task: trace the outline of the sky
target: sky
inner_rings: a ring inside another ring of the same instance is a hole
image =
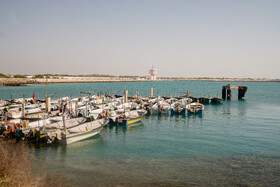
[[[46,1],[40,0],[0,0],[0,73],[9,74],[90,74],[125,75],[146,76],[152,66],[157,67],[159,77],[217,77],[240,78],[280,78],[280,0],[274,0],[136,0],[50,0]]]

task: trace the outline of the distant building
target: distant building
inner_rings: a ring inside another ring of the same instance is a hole
[[[154,66],[149,70],[150,75],[146,76],[146,78],[152,80],[156,80],[157,70]]]

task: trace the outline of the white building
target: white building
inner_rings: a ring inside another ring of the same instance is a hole
[[[154,65],[149,71],[150,75],[149,75],[145,78],[152,80],[156,80],[157,70],[158,69],[154,68]]]

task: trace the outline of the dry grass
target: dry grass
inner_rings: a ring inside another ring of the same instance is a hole
[[[28,151],[24,144],[20,143],[15,143],[10,141],[6,141],[0,140],[0,187],[11,187],[9,186],[17,187],[34,187],[41,186],[39,187],[46,186],[69,186],[63,177],[59,176],[60,177],[55,177],[47,176],[43,170],[43,166],[36,160],[33,154]]]

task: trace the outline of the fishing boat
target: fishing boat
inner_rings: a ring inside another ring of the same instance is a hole
[[[185,114],[186,109],[186,105],[185,105],[181,102],[178,101],[176,102],[171,105],[171,110],[170,108],[171,114]]]
[[[152,109],[152,111],[160,113],[165,112],[169,112],[170,108],[171,108],[169,103],[165,101],[160,101],[158,102],[157,102],[153,105],[151,109]]]
[[[199,102],[205,104],[209,104],[210,100],[209,98],[204,97],[200,97],[199,100]]]
[[[49,141],[47,142],[51,143],[56,141],[55,140],[59,143],[64,144],[69,144],[86,139],[94,136],[98,134],[99,134],[102,129],[109,121],[108,119],[104,118],[92,121],[88,120],[79,124],[75,125],[70,125],[70,126],[66,124],[65,119],[64,122],[63,129],[59,128],[55,131],[51,131],[47,134]]]
[[[218,91],[217,90],[217,95],[215,97],[211,98],[211,104],[221,104],[223,99],[218,97],[219,93],[218,95]]]
[[[141,121],[144,116],[147,112],[148,111],[142,110],[134,110],[133,112],[132,110],[126,118],[125,121],[126,125],[130,125]]]
[[[189,97],[192,101],[193,102],[197,102],[198,100],[198,98],[194,97]]]
[[[204,109],[204,105],[200,103],[196,102],[192,103],[188,105],[187,104],[187,108],[188,114],[202,114],[202,112]]]
[[[7,113],[7,117],[11,119],[17,119],[22,117],[23,116],[22,111],[16,110],[12,110],[8,112]]]
[[[108,117],[110,121],[111,124],[117,124],[130,125],[139,122],[147,112],[148,111],[141,109],[137,109],[139,110],[134,110],[121,113],[121,114],[114,111],[112,111],[110,115]]]
[[[72,128],[67,128],[65,132],[63,133],[62,134],[61,140],[59,140],[59,143],[65,144],[69,144],[86,139],[94,136],[98,134],[99,134],[102,129],[109,121],[109,120],[104,118],[98,120],[86,122],[76,126],[70,127]]]
[[[22,104],[22,107],[15,108],[11,108],[7,113],[7,117],[11,119],[16,119],[21,118],[28,115],[34,114],[41,113],[43,112],[39,106],[39,105],[26,105]],[[27,108],[25,108],[26,106],[27,106]]]
[[[211,98],[211,104],[218,104],[222,103],[222,98],[214,97],[215,98]]]

